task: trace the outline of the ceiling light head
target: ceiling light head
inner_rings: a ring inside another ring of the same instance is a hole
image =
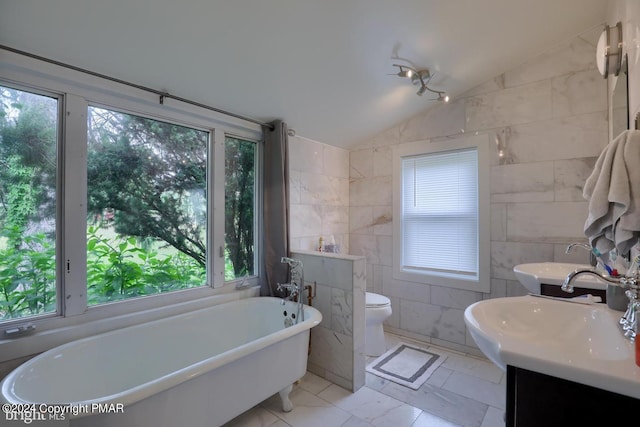
[[[413,70],[402,67],[401,67],[400,71],[396,74],[400,77],[407,78],[411,78],[415,75],[414,74]]]
[[[412,68],[404,65],[397,64],[393,64],[393,66],[398,67],[399,71],[396,75],[403,78],[411,78],[414,76],[415,72]]]

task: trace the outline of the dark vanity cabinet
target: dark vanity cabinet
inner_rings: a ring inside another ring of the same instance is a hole
[[[632,426],[640,425],[640,400],[586,385],[512,366],[507,366],[506,427],[553,427],[576,426],[587,427]]]
[[[574,287],[574,293],[569,293],[562,291],[561,286],[557,285],[552,285],[543,283],[540,285],[541,289],[541,294],[549,296],[566,298],[570,298],[583,295],[590,294],[601,297],[603,303],[606,303],[606,290],[584,288],[578,287]]]

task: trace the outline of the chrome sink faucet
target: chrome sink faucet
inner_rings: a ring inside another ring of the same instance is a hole
[[[584,274],[592,275],[608,283],[608,285],[620,287],[626,290],[625,294],[630,301],[626,311],[619,321],[619,326],[621,327],[623,335],[633,341],[636,339],[637,312],[640,308],[639,281],[637,270],[634,277],[621,276],[615,277],[609,276],[591,269],[585,268],[579,268],[568,274],[562,285],[561,289],[566,292],[573,293],[574,289],[572,282],[577,277]]]
[[[289,294],[283,301],[283,305],[285,301],[290,300],[297,296],[297,302],[298,300],[295,322],[304,321],[303,295],[304,293],[304,279],[303,264],[301,260],[287,257],[281,257],[281,263],[289,264],[290,270],[291,283],[277,285],[277,289],[280,291],[284,289],[289,290]]]

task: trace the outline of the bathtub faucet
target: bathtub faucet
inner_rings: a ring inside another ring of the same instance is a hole
[[[297,296],[298,292],[298,288],[296,284],[288,283],[282,284],[278,283],[277,286],[277,290],[280,292],[285,291],[289,294],[287,296],[283,298],[282,305],[284,305],[286,301],[288,301],[292,300]]]
[[[290,284],[278,285],[279,291],[283,288],[289,290],[290,293],[288,298],[291,299],[297,295],[298,304],[295,322],[304,321],[303,297],[304,291],[304,279],[303,264],[301,260],[287,257],[281,257],[281,263],[285,263],[289,265],[290,269],[290,278],[291,276]]]

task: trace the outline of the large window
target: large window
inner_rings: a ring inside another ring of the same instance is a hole
[[[396,151],[395,181],[397,186],[394,217],[396,237],[394,271],[398,277],[438,285],[444,285],[477,290],[489,290],[488,275],[488,190],[485,175],[488,168],[486,161],[486,137],[473,137],[436,144],[430,143],[414,143],[399,147]]]
[[[159,105],[151,95],[80,74],[70,77],[68,69],[47,77],[28,64],[14,73],[11,67],[1,69],[6,83],[0,83],[0,322],[10,325],[27,320],[38,322],[38,330],[83,323],[85,315],[95,320],[169,306],[177,302],[195,302],[219,292],[213,290],[235,280],[258,284],[260,272],[258,236],[260,190],[259,169],[261,130],[260,126],[174,101]]]
[[[88,122],[87,189],[88,193],[87,262],[88,300],[90,305],[134,297],[206,285],[207,217],[207,157],[209,132],[101,108],[88,107]]]
[[[56,216],[58,155],[59,103],[56,97],[0,86],[0,320],[19,318],[55,312],[57,308],[56,285]]]

